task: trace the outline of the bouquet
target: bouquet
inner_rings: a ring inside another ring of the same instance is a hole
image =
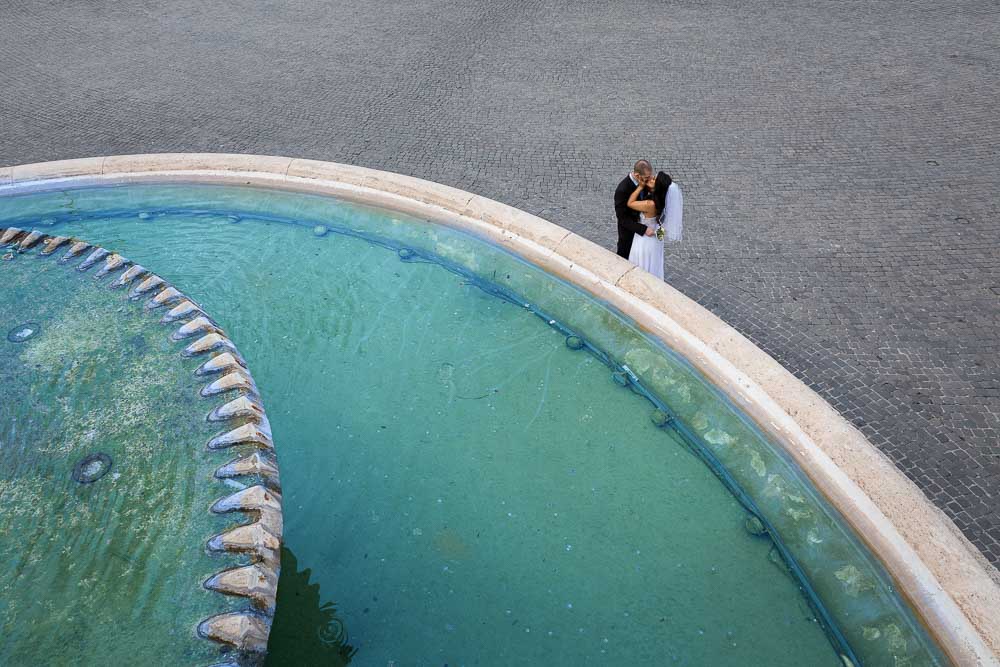
[[[662,224],[657,223],[657,228],[655,234],[658,241],[663,241],[665,235],[665,231]]]

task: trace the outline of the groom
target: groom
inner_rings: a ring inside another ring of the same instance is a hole
[[[632,171],[618,185],[614,194],[614,204],[617,221],[618,237],[617,254],[623,258],[628,259],[633,240],[635,234],[646,235],[652,235],[653,231],[640,222],[639,212],[631,209],[627,205],[628,199],[640,182],[644,182],[653,174],[651,164],[646,159],[640,159],[635,164]],[[647,194],[644,190],[639,196],[640,200],[647,198]]]

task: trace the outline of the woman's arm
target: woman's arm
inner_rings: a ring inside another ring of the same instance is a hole
[[[652,200],[647,200],[639,201],[638,197],[644,187],[642,183],[640,183],[629,197],[627,205],[630,209],[638,211],[648,216],[654,216],[656,213],[655,202]]]

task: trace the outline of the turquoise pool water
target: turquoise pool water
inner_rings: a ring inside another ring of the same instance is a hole
[[[692,371],[604,306],[521,261],[471,237],[416,220],[323,198],[258,190],[201,186],[133,186],[89,189],[0,199],[0,222],[88,239],[155,270],[215,314],[250,362],[267,407],[282,466],[286,555],[269,664],[302,664],[302,650],[350,664],[702,664],[837,665],[844,648],[870,664],[942,664],[942,659],[880,570],[772,447]],[[782,546],[746,531],[747,510],[731,492],[734,488],[757,506],[765,522],[778,528]],[[654,405],[616,370],[624,363],[681,428],[659,427],[650,419]],[[803,583],[820,596],[829,624],[801,591]],[[567,345],[567,329],[586,340],[591,349],[575,350]],[[725,465],[722,483],[704,459]]]

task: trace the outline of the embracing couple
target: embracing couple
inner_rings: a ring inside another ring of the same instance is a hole
[[[678,186],[667,173],[661,171],[654,176],[651,164],[646,160],[638,160],[631,171],[619,184],[614,195],[614,202],[618,232],[617,254],[662,279],[664,274],[664,242],[680,242],[682,231],[682,195]]]

